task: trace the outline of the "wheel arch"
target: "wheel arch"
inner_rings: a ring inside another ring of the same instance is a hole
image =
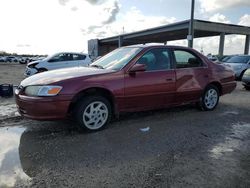
[[[41,68],[36,68],[38,72],[40,70],[48,71],[48,69],[44,67],[39,67]]]
[[[105,88],[99,87],[92,87],[83,90],[79,92],[74,96],[68,110],[69,115],[72,112],[76,105],[78,101],[83,99],[84,97],[89,96],[94,96],[96,95],[105,97],[110,103],[111,104],[112,112],[113,114],[117,114],[117,109],[115,104],[115,98],[112,92],[109,90]]]
[[[212,85],[216,87],[217,88],[218,88],[220,96],[221,95],[223,94],[222,87],[221,83],[217,81],[212,81],[214,82],[209,83],[206,87],[210,85]]]

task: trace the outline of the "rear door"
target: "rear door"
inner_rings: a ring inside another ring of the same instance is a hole
[[[199,99],[203,91],[209,80],[208,69],[207,65],[202,61],[200,57],[190,50],[177,49],[173,49],[173,54],[175,62],[176,70],[176,103],[180,104],[188,102],[200,100]]]
[[[139,64],[145,64],[147,68],[145,72],[137,72],[134,74],[125,73],[125,108],[128,110],[144,110],[157,108],[165,106],[174,103],[175,83],[175,71],[172,67],[171,60],[171,55],[170,51],[166,48],[154,48],[144,53],[136,63]]]

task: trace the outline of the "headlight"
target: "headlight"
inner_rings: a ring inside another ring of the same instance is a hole
[[[29,96],[54,96],[56,95],[61,91],[62,87],[60,86],[29,86],[25,88],[25,94]]]

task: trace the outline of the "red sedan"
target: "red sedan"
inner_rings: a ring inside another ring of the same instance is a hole
[[[130,46],[119,48],[113,51],[94,62],[88,67],[62,69],[38,74],[25,79],[21,83],[15,92],[16,96],[16,101],[20,114],[26,117],[39,120],[45,120],[60,119],[72,116],[78,123],[80,128],[82,128],[94,131],[104,128],[108,123],[113,115],[118,115],[123,112],[129,112],[149,110],[162,108],[190,103],[197,103],[202,110],[212,110],[217,106],[220,96],[231,92],[235,89],[236,85],[234,74],[230,68],[212,62],[198,52],[190,48],[173,46],[154,46],[140,45],[138,46]]]

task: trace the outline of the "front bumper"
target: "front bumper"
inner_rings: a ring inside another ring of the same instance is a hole
[[[250,76],[246,77],[243,76],[242,81],[243,86],[245,86],[250,87]]]
[[[24,75],[28,77],[29,76],[36,74],[38,72],[37,69],[26,67],[26,69]]]
[[[18,110],[21,115],[28,118],[38,120],[50,120],[63,119],[67,117],[68,115],[68,111],[71,101],[70,99],[73,97],[65,96],[45,97],[32,97],[23,95],[15,94],[15,98]]]

